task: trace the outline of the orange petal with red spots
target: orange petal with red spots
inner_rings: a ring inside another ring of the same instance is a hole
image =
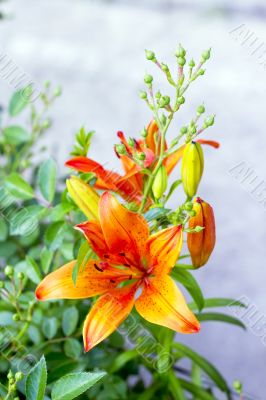
[[[146,284],[144,286],[142,293],[135,303],[136,308],[139,314],[148,321],[155,324],[161,325],[181,333],[197,333],[200,329],[200,325],[193,313],[189,309],[183,296],[173,280],[167,275],[163,276],[148,279]]]
[[[174,266],[180,254],[182,246],[183,235],[182,230],[182,225],[179,225],[162,230],[150,236],[147,242],[147,250],[150,256],[149,257],[150,261],[154,268],[154,273],[156,274],[169,273]]]
[[[114,289],[105,294],[98,299],[90,311],[84,323],[83,332],[83,336],[85,351],[89,351],[95,346],[115,331],[119,326],[127,317],[130,313],[134,304],[134,298],[137,288],[136,284],[131,284],[120,288]]]

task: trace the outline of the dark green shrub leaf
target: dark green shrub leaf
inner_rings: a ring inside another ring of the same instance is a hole
[[[76,307],[73,306],[66,309],[63,314],[62,324],[62,328],[64,333],[66,336],[70,336],[75,330],[77,326],[79,318],[79,313]]]
[[[233,299],[229,298],[210,298],[206,299],[205,297],[204,302],[204,308],[226,307],[241,307],[246,308],[246,305],[238,300]],[[190,309],[194,310],[197,309],[197,305],[193,302],[192,301],[189,305]]]
[[[43,196],[47,201],[51,203],[53,201],[55,193],[56,185],[56,181],[57,169],[55,161],[51,158],[42,163],[39,169],[38,174],[38,184],[41,192]]]
[[[4,218],[2,216],[0,219],[0,240],[1,242],[5,241],[8,235],[8,226]]]
[[[63,241],[64,237],[63,233],[66,228],[66,224],[62,221],[58,221],[50,225],[45,234],[45,243],[49,250],[54,251],[59,248],[61,244]]]
[[[16,173],[12,173],[6,178],[5,182],[5,186],[8,192],[17,199],[24,200],[32,199],[34,196],[34,192],[32,188],[20,175]]]
[[[77,339],[69,338],[71,339],[67,339],[64,344],[64,351],[68,358],[69,357],[74,359],[78,359],[80,356],[82,352],[82,346],[78,340]]]
[[[45,336],[47,339],[51,339],[56,335],[58,328],[58,322],[56,317],[52,317],[50,318],[44,318],[42,325],[42,331]]]
[[[26,382],[26,396],[27,400],[43,400],[45,395],[45,391],[47,379],[47,374],[46,363],[44,357],[42,357],[40,361],[33,367],[27,377]]]
[[[77,373],[72,373],[65,376],[60,379],[55,383],[53,387],[51,396],[52,400],[70,400],[74,399],[81,394],[100,381],[106,374],[105,372],[96,372],[92,373],[81,372]]]
[[[40,256],[42,268],[44,273],[47,274],[48,272],[49,271],[53,256],[53,252],[46,248],[43,248]]]
[[[28,256],[27,255],[26,259],[28,267],[26,271],[28,277],[33,283],[37,284],[41,281],[42,277],[42,275],[39,267],[35,260],[32,257]]]

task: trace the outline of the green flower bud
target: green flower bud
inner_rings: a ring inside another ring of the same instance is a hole
[[[189,217],[195,217],[196,215],[196,211],[194,210],[192,210],[187,213],[191,216]]]
[[[198,71],[198,75],[204,75],[205,73],[205,69],[201,69]]]
[[[15,321],[17,321],[15,322],[20,321],[20,317],[19,314],[13,314],[12,318],[14,322]]]
[[[202,58],[205,62],[206,61],[210,58],[211,50],[212,49],[209,49],[205,51],[202,53]]]
[[[10,370],[7,375],[8,380],[12,379],[13,377],[12,371]]]
[[[233,382],[233,386],[234,388],[237,392],[237,393],[241,394],[243,387],[242,388],[242,383],[238,380],[237,380]]]
[[[5,285],[6,284],[2,281],[0,281],[0,289],[3,289]]]
[[[159,169],[154,179],[153,186],[152,184],[152,189],[154,196],[156,199],[160,199],[163,195],[165,191],[167,188],[168,179],[166,170],[164,166],[162,165]]]
[[[115,146],[116,148],[117,153],[122,155],[127,153],[126,148],[124,144],[118,144]]]
[[[22,372],[20,371],[18,371],[15,375],[15,380],[17,381],[21,381],[22,380],[24,376]]]
[[[181,176],[184,190],[188,197],[193,197],[196,193],[203,173],[204,167],[204,158],[202,149],[200,144],[196,142],[189,142],[185,147],[182,161]]]
[[[213,125],[215,120],[215,116],[213,115],[212,115],[208,117],[204,120],[204,127],[208,127]]]
[[[190,133],[193,134],[195,134],[197,131],[197,129],[195,125],[193,125],[195,124],[191,125],[190,129]]]
[[[135,146],[135,142],[133,138],[129,138],[128,141],[128,143],[130,147],[134,147]]]
[[[155,60],[155,54],[154,52],[149,50],[145,50],[145,52],[147,60]]]
[[[185,98],[182,96],[181,96],[177,98],[177,103],[180,104],[184,104],[185,102]]]
[[[162,96],[160,91],[157,91],[155,95],[155,98],[160,99],[161,97]]]
[[[183,57],[178,57],[177,61],[179,65],[179,66],[183,67],[185,65],[186,61],[187,60]]]
[[[184,205],[184,209],[188,211],[191,211],[193,208],[193,203],[191,202],[186,202]]]
[[[19,280],[23,280],[25,276],[23,272],[19,272],[17,275],[17,276]]]
[[[186,53],[186,51],[180,44],[179,47],[175,54],[177,57],[185,57]]]
[[[197,109],[197,113],[200,114],[204,113],[205,111],[205,107],[202,105],[200,105]]]
[[[46,80],[44,83],[44,87],[48,89],[50,87],[51,83],[49,80]]]
[[[146,136],[147,138],[148,132],[146,128],[142,128],[144,129],[141,131],[141,136],[145,138]]]
[[[195,62],[192,58],[189,62],[189,66],[192,68],[195,67]]]
[[[62,89],[59,87],[57,87],[54,91],[54,93],[53,93],[55,97],[57,97],[61,95],[62,93]]]
[[[165,104],[165,106],[170,104],[170,97],[168,96],[163,96],[164,106]]]
[[[181,127],[180,132],[182,135],[186,134],[188,130],[186,126],[182,126],[184,127]]]
[[[147,158],[146,157],[145,153],[138,153],[137,156],[138,159],[142,161],[143,161]]]
[[[168,73],[169,72],[169,68],[166,64],[162,63],[161,65],[163,72]]]
[[[147,84],[151,84],[153,81],[153,77],[151,75],[147,74],[146,74],[144,78],[144,82]]]
[[[46,129],[50,127],[51,125],[51,121],[48,119],[47,119],[43,121],[42,126],[45,130]]]
[[[140,91],[139,94],[140,98],[143,99],[147,99],[147,93],[144,91]]]
[[[14,269],[13,267],[8,265],[7,267],[6,265],[4,272],[6,276],[11,277],[14,275]]]

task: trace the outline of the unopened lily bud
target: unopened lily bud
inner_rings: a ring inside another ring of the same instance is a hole
[[[180,104],[184,104],[185,102],[185,98],[182,96],[181,96],[177,98],[177,103]]]
[[[123,155],[127,153],[126,148],[124,144],[117,144],[115,147],[117,153],[121,155]]]
[[[195,61],[192,59],[190,60],[188,65],[192,68],[195,67]]]
[[[187,240],[188,248],[191,256],[193,267],[198,268],[206,264],[214,248],[215,244],[216,237],[215,232],[215,222],[213,210],[209,204],[198,197],[194,201],[193,205],[193,209],[197,214],[189,219],[189,228],[198,230],[197,227],[205,228],[197,232],[192,233],[188,233]]]
[[[153,186],[152,184],[152,189],[154,196],[156,199],[160,199],[163,195],[166,189],[167,189],[167,185],[168,181],[167,174],[165,167],[162,165],[159,169],[154,179]]]
[[[169,72],[169,68],[166,64],[162,63],[161,65],[162,69],[165,73]]]
[[[204,167],[204,158],[202,149],[200,144],[192,141],[186,145],[183,156],[182,163],[182,169],[181,174],[184,190],[188,197],[192,198],[196,194],[202,175]]]
[[[141,136],[145,138],[147,137],[148,133],[147,129],[146,128],[143,128],[142,132],[141,130]]]
[[[183,67],[185,65],[186,61],[187,60],[183,57],[178,57],[177,60],[179,66]]]
[[[213,125],[215,120],[215,116],[213,115],[212,115],[208,117],[204,120],[204,127],[208,127]]]
[[[186,53],[186,51],[180,44],[175,54],[177,57],[185,57]]]
[[[184,135],[185,134],[186,134],[188,130],[186,126],[182,126],[184,127],[181,127],[180,132],[180,134]]]
[[[12,321],[18,322],[16,321],[20,321],[20,317],[19,314],[13,314],[12,319],[14,320]]]
[[[89,185],[77,177],[73,176],[66,181],[67,188],[70,195],[76,204],[85,215],[89,218],[99,220],[99,196],[95,190]]]
[[[134,147],[135,146],[135,142],[134,139],[129,137],[128,139],[128,143],[130,147]]]
[[[202,53],[202,59],[203,61],[207,61],[210,57],[211,51],[211,49],[209,49],[205,51]]]
[[[200,114],[204,113],[205,112],[205,108],[204,105],[200,105],[197,109],[197,113]]]
[[[142,153],[137,154],[137,158],[142,161],[143,161],[147,158],[146,157],[145,153],[141,152]]]

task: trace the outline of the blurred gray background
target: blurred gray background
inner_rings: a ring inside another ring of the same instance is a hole
[[[266,44],[266,5],[264,0],[184,1],[173,0],[141,1],[37,0],[11,0],[0,7],[10,16],[0,24],[0,40],[1,52],[6,54],[37,83],[42,84],[47,78],[63,87],[63,95],[52,110],[54,124],[45,141],[64,172],[63,164],[74,141],[74,134],[81,125],[97,131],[91,152],[93,158],[107,162],[110,167],[119,166],[112,154],[112,145],[116,140],[116,130],[122,130],[128,135],[135,136],[151,118],[150,112],[138,97],[138,90],[143,87],[143,76],[146,71],[152,73],[163,91],[169,89],[161,75],[145,60],[144,48],[153,49],[159,59],[174,66],[174,51],[180,41],[187,50],[189,56],[199,58],[202,51],[211,46],[213,50],[206,75],[193,84],[187,94],[187,101],[168,134],[173,137],[181,126],[192,118],[196,108],[203,100],[209,113],[216,113],[216,125],[203,135],[221,142],[220,150],[206,149],[206,170],[199,194],[214,206],[217,220],[217,246],[208,266],[197,272],[196,276],[203,288],[206,297],[224,296],[237,298],[244,297],[253,305],[253,315],[240,316],[249,327],[246,331],[220,323],[204,323],[200,335],[189,337],[179,337],[215,363],[231,383],[236,377],[244,382],[245,391],[253,398],[265,399],[266,347],[266,323],[265,266],[266,246],[265,222],[266,208],[262,201],[266,196],[263,192],[266,178],[265,162],[266,68]],[[1,78],[1,103],[6,103],[14,88]],[[177,193],[176,202],[182,200]],[[243,169],[236,167],[242,162]]]

